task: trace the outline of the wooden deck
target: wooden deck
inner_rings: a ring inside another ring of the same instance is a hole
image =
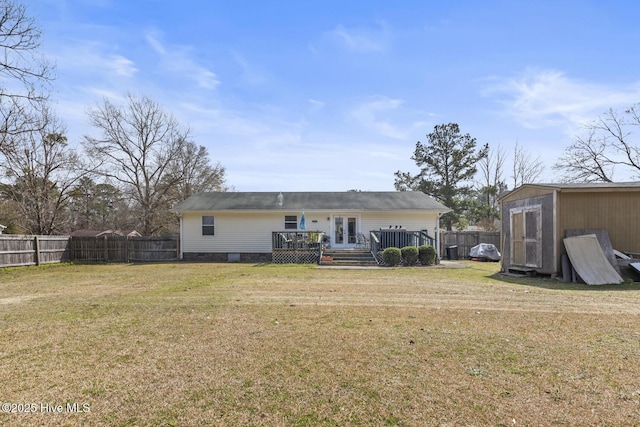
[[[435,239],[427,234],[427,230],[414,231],[399,229],[390,229],[386,230],[371,231],[367,234],[360,232],[356,248],[342,250],[331,248],[328,236],[322,231],[295,230],[277,231],[272,232],[272,263],[327,263],[328,259],[322,260],[323,255],[332,256],[335,262],[358,264],[363,261],[372,266],[374,262],[378,265],[382,264],[382,253],[386,248],[393,247],[401,248],[407,246],[435,245]]]

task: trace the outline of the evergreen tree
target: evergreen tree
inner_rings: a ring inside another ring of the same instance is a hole
[[[468,208],[469,201],[472,197],[474,192],[472,181],[477,171],[477,162],[486,157],[488,152],[488,144],[476,150],[477,141],[468,134],[461,134],[458,125],[454,123],[435,125],[433,132],[427,134],[427,142],[423,144],[418,141],[412,158],[421,171],[415,175],[408,172],[395,172],[395,188],[401,191],[411,190],[416,191],[421,191],[431,196],[453,211],[442,216],[442,224],[447,230],[451,230],[455,224],[460,223],[464,218],[464,213]]]

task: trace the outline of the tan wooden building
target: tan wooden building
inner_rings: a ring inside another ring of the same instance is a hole
[[[563,242],[568,230],[603,229],[607,231],[614,249],[627,253],[640,253],[640,182],[623,183],[545,184],[525,184],[502,196],[500,200],[501,218],[502,270],[532,270],[542,274],[561,275],[562,254],[566,253]]]

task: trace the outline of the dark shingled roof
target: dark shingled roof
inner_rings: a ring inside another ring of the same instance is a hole
[[[175,206],[172,210],[177,212],[190,211],[264,210],[303,211],[325,210],[358,211],[424,210],[446,213],[450,210],[429,196],[421,192],[282,192],[282,206],[278,202],[279,192],[216,192],[200,193],[192,196]]]

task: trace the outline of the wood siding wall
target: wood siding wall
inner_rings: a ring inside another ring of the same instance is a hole
[[[513,191],[500,200],[504,202],[509,202],[519,200],[549,195],[554,193],[555,189],[547,187],[541,186],[537,186],[534,185],[530,186],[523,187]]]
[[[609,192],[605,193],[581,192],[560,192],[558,196],[558,232],[559,248],[563,241],[565,229],[606,229],[614,248],[621,251],[640,252],[640,229],[638,222],[638,214],[640,210],[640,192]]]
[[[640,213],[640,190],[621,187],[600,191],[593,189],[562,189],[556,193],[554,204],[554,192],[546,188],[531,187],[519,190],[501,199],[503,258],[502,265],[504,271],[510,267],[509,261],[511,257],[509,212],[514,208],[540,204],[542,208],[542,268],[535,270],[544,274],[557,274],[561,272],[561,254],[566,253],[563,242],[566,229],[607,229],[613,248],[624,252],[640,252],[640,230],[637,226],[638,211]]]

